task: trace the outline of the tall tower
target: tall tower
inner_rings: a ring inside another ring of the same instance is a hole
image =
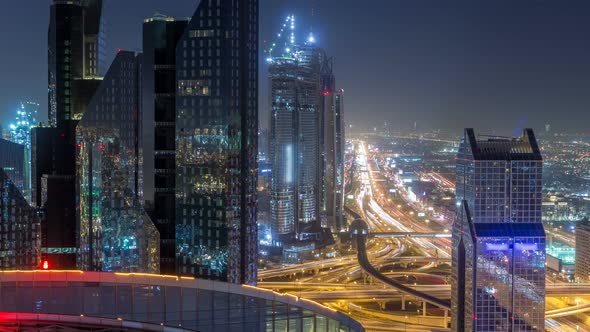
[[[285,27],[278,35],[287,41],[281,46],[272,45],[271,56],[268,60],[270,65],[269,72],[271,103],[270,162],[272,166],[271,185],[271,223],[274,234],[281,235],[297,233],[297,224],[318,221],[319,215],[320,168],[319,137],[320,82],[321,52],[312,39],[300,44],[294,41],[295,17],[290,15],[285,22]]]
[[[100,82],[100,76],[103,72],[105,43],[104,36],[104,24],[102,20],[102,0],[53,0],[50,9],[50,20],[48,34],[48,52],[49,122],[52,126],[60,126],[71,120],[80,120],[89,101]]]
[[[344,94],[343,90],[324,90],[322,94],[322,122],[321,120],[322,140],[321,148],[323,168],[321,166],[323,195],[322,208],[326,215],[327,225],[334,233],[339,232],[344,225],[344,148],[345,144],[343,112],[344,112]]]
[[[256,284],[257,230],[256,213],[258,105],[258,0],[206,0],[201,1],[177,46],[176,59],[176,237],[179,274],[226,281],[233,283]]]
[[[542,157],[532,129],[525,129],[521,137],[513,138],[482,136],[477,138],[473,129],[466,129],[456,159],[456,194],[457,216],[453,228],[452,269],[452,331],[544,331],[545,307],[545,234],[542,222]]]
[[[132,52],[120,51],[115,58],[103,81],[90,103],[86,112],[76,128],[77,150],[77,192],[80,248],[78,265],[84,270],[99,271],[153,272],[158,272],[159,250],[159,238],[158,233],[150,219],[144,216],[142,187],[143,181],[142,111],[140,106],[141,56]]]
[[[48,33],[48,68],[49,128],[34,128],[32,135],[32,156],[37,159],[32,161],[32,179],[34,203],[42,209],[43,220],[43,253],[55,269],[67,269],[76,268],[77,243],[76,192],[76,125],[83,116],[87,106],[101,82],[104,42],[104,29],[102,19],[102,0],[52,0],[50,8],[50,19]]]
[[[154,222],[160,234],[160,270],[162,274],[173,275],[177,273],[176,252],[176,207],[175,203],[176,173],[176,148],[175,144],[176,136],[176,91],[177,45],[188,24],[189,18],[177,19],[167,16],[157,14],[143,22],[142,106],[144,122],[143,131],[145,160],[144,158],[144,195],[148,214]]]
[[[10,124],[9,128],[10,130],[9,135],[10,141],[23,145],[25,148],[24,181],[24,185],[21,189],[22,194],[29,203],[32,203],[31,165],[31,129],[37,125],[37,120],[39,104],[32,102],[22,102],[17,110],[17,115],[13,123]]]

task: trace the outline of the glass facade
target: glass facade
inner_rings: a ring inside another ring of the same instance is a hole
[[[207,0],[201,1],[177,47],[176,60],[176,247],[178,262],[178,272],[182,275],[191,275],[237,283],[256,283],[257,234],[256,211],[258,106],[258,0]]]
[[[144,131],[143,136],[145,157],[144,164],[145,174],[150,176],[144,177],[144,196],[148,213],[154,222],[160,234],[160,271],[164,274],[177,274],[175,230],[176,217],[175,194],[176,166],[175,149],[176,133],[175,129],[176,109],[175,97],[176,89],[176,50],[178,41],[182,36],[188,23],[188,19],[179,19],[157,14],[152,17],[144,20],[143,29],[142,108],[144,116]]]
[[[105,46],[104,31],[104,23],[102,19],[102,0],[77,0],[73,1],[53,0],[50,9],[50,21],[48,35],[48,51],[49,123],[53,126],[61,125],[64,121],[81,119],[87,103],[92,96],[99,83],[96,79],[102,74],[102,67],[104,63],[104,50]]]
[[[490,137],[484,140],[476,137],[473,129],[466,129],[457,157],[457,186],[456,190],[457,218],[453,227],[452,290],[453,331],[544,331],[545,289],[545,235],[542,223],[541,208],[542,180],[542,157],[531,129],[525,130],[522,137],[511,139],[499,137]]]
[[[236,332],[263,331],[274,332],[364,332],[359,323],[340,313],[314,302],[249,286],[242,286],[207,280],[146,275],[116,274],[72,271],[67,272],[0,273],[0,311],[5,312],[56,314],[119,319],[123,321],[134,321],[203,332]]]
[[[142,162],[143,158],[141,134],[142,115],[139,98],[139,87],[141,67],[141,56],[130,52],[120,51],[115,58],[101,85],[92,99],[84,116],[77,126],[77,180],[79,235],[79,267],[85,270],[158,272],[158,263],[159,235],[150,219],[144,215],[142,189]]]
[[[298,224],[319,220],[321,175],[320,168],[320,100],[321,90],[320,79],[321,57],[322,51],[310,42],[299,44],[289,41],[285,47],[285,52],[271,58],[269,71],[271,104],[270,161],[272,167],[271,184],[271,226],[274,234],[286,234],[295,233]],[[288,20],[294,30],[294,17],[290,16]]]
[[[14,120],[14,122],[9,125],[10,130],[9,135],[11,141],[25,146],[24,183],[24,187],[22,193],[29,203],[32,203],[31,180],[31,129],[37,125],[37,119],[39,104],[32,102],[22,102],[16,112],[17,114]]]
[[[322,210],[326,212],[327,222],[326,226],[330,228],[333,233],[339,232],[344,225],[344,147],[345,140],[344,135],[343,105],[343,91],[323,91],[323,112],[322,116],[323,130],[322,154],[324,167],[319,171],[323,171],[323,206]]]
[[[3,169],[0,169],[0,270],[31,270],[39,267],[41,256],[41,227],[40,220],[35,209],[30,206],[12,180]]]

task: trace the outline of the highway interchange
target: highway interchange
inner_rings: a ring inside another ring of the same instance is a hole
[[[359,264],[355,251],[351,250],[338,257],[302,263],[259,272],[259,287],[290,293],[299,297],[319,302],[345,313],[362,323],[368,331],[449,331],[445,327],[448,322],[446,311],[433,305],[426,305],[419,299],[387,286],[365,272]],[[450,286],[447,279],[451,240],[447,237],[432,238],[400,238],[382,236],[367,239],[367,257],[373,266],[387,276],[440,299],[446,300],[450,299]],[[449,223],[443,226],[435,224],[433,228],[424,223],[417,223],[415,218],[406,211],[387,203],[383,182],[387,181],[376,163],[371,160],[366,142],[359,141],[356,145],[356,158],[355,185],[352,193],[357,212],[364,218],[371,233],[401,232],[406,233],[435,233],[448,232]],[[547,282],[547,310],[546,331],[590,331],[585,322],[590,320],[586,314],[590,308],[590,284],[552,283]],[[451,187],[452,183],[439,174],[430,173],[432,180],[442,186]],[[436,265],[447,262],[440,268]],[[563,237],[569,234],[558,234]]]

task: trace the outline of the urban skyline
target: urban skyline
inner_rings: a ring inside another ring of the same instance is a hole
[[[430,331],[542,331],[569,332],[590,330],[590,280],[586,265],[590,255],[590,134],[578,112],[585,102],[576,89],[585,48],[577,44],[584,5],[568,7],[547,2],[520,4],[401,3],[363,4],[330,0],[193,0],[173,4],[146,0],[141,6],[109,0],[50,0],[43,12],[49,22],[26,46],[44,45],[43,68],[4,56],[25,74],[35,67],[46,88],[41,102],[15,92],[19,104],[4,127],[0,147],[0,328],[145,330],[349,332]],[[572,47],[555,53],[555,44]],[[7,69],[5,81],[10,81],[12,68]]]
[[[312,25],[317,39],[330,54],[334,54],[342,88],[352,95],[348,106],[350,122],[360,124],[369,121],[376,126],[383,118],[397,128],[412,128],[415,121],[422,130],[441,129],[457,133],[469,125],[490,133],[513,135],[520,122],[538,131],[546,124],[552,124],[554,130],[576,132],[584,131],[583,121],[570,121],[571,117],[584,117],[586,106],[589,102],[583,89],[588,83],[590,68],[583,55],[588,53],[585,32],[588,23],[584,19],[590,12],[590,5],[582,0],[565,3],[526,1],[516,4],[506,1],[483,4],[458,2],[444,6],[435,1],[382,3],[376,0],[368,4],[365,11],[356,12],[353,0],[327,1],[306,0],[290,1],[261,1],[261,52],[264,47],[263,42],[271,40],[278,25],[291,13],[301,18],[302,27]],[[25,50],[30,66],[17,73],[7,62],[0,67],[13,83],[2,86],[9,96],[36,101],[46,108],[44,78],[36,74],[44,70],[45,48],[41,46],[47,26],[48,9],[46,4],[31,0],[9,3],[5,23],[24,27],[16,33],[23,33],[22,38],[13,38],[7,29],[0,35],[8,44],[9,49]],[[104,13],[110,31],[118,31],[107,37],[105,64],[111,63],[119,48],[141,52],[141,21],[157,12],[174,17],[189,17],[196,1],[163,2],[156,0],[143,1],[135,10],[126,10],[138,4],[135,0],[115,4],[106,0]],[[0,107],[3,123],[9,120],[7,112],[16,101],[0,95]],[[352,64],[360,57],[367,60],[362,71]],[[25,28],[22,21],[13,21],[23,16],[35,18]],[[474,109],[481,109],[491,116],[477,117],[471,115]],[[266,82],[261,82],[261,99],[266,100]],[[310,3],[315,3],[315,17],[311,18]],[[350,42],[356,42],[355,52],[348,52]],[[260,76],[266,71],[265,64],[261,63]],[[6,54],[13,62],[18,59],[12,54]],[[129,13],[124,17],[118,16],[119,11]],[[261,112],[269,112],[262,104]],[[567,114],[559,118],[553,114]],[[346,22],[359,22],[352,26]]]

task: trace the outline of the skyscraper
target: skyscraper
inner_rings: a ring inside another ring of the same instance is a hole
[[[89,102],[101,82],[104,59],[104,30],[102,16],[102,0],[53,0],[50,7],[50,19],[48,33],[48,85],[49,121],[51,128],[40,128],[33,133],[33,157],[46,158],[32,161],[33,187],[36,191],[32,195],[43,210],[43,242],[44,254],[51,255],[53,267],[60,269],[75,268],[77,247],[76,192],[76,125],[83,116]]]
[[[457,217],[453,226],[452,271],[452,331],[544,331],[545,309],[545,235],[541,218],[542,188],[542,157],[533,131],[527,128],[520,138],[476,136],[473,129],[466,129],[456,159],[457,177],[456,181]]]
[[[176,238],[179,273],[234,283],[245,283],[252,284],[256,282],[257,232],[256,213],[258,104],[258,0],[210,0],[201,1],[177,46],[176,58]]]
[[[81,119],[86,106],[100,82],[99,78],[103,74],[105,41],[104,36],[104,23],[102,19],[102,0],[53,0],[50,9],[50,20],[48,33],[49,95],[49,121],[52,126],[58,126],[69,120],[77,120]]]
[[[39,104],[32,102],[22,102],[16,111],[17,113],[14,122],[9,125],[10,133],[10,141],[23,145],[25,149],[24,180],[23,188],[20,189],[24,197],[30,203],[32,202],[31,181],[31,129],[37,125],[37,119]]]
[[[320,128],[320,159],[319,182],[321,186],[320,191],[320,210],[322,214],[322,221],[326,221],[322,226],[330,228],[333,233],[338,232],[344,225],[344,146],[345,142],[343,108],[344,110],[343,90],[337,90],[335,76],[333,72],[333,59],[322,52],[321,80],[321,95],[319,124]]]
[[[106,271],[123,271],[158,272],[159,250],[159,237],[157,231],[149,218],[144,218],[142,186],[143,182],[142,110],[140,106],[141,56],[130,52],[120,51],[115,58],[104,79],[91,101],[82,119],[77,126],[77,191],[80,251],[78,266],[85,270]]]
[[[176,159],[176,148],[175,144],[176,136],[175,126],[176,114],[176,52],[178,42],[185,30],[189,19],[176,19],[163,15],[157,14],[144,21],[143,30],[142,100],[142,109],[144,121],[143,131],[144,151],[145,156],[144,161],[144,195],[146,202],[146,207],[160,234],[160,273],[173,275],[177,273],[176,254],[176,207],[175,203]]]
[[[286,23],[291,29],[290,39],[287,32],[282,32],[288,39],[275,54],[279,54],[269,58],[269,70],[271,106],[270,151],[269,156],[272,169],[271,182],[271,223],[274,235],[295,234],[299,223],[310,223],[319,219],[320,164],[319,141],[319,116],[321,87],[320,82],[321,52],[311,39],[301,44],[295,42],[294,32],[295,26],[295,16],[288,16]]]
[[[322,210],[326,213],[327,226],[334,232],[339,232],[344,225],[344,146],[345,143],[344,131],[343,108],[344,110],[343,90],[332,91],[330,90],[324,90],[322,98],[323,103],[321,127],[322,137],[321,151],[322,163],[321,171],[323,177],[321,182],[323,190],[322,203]]]

